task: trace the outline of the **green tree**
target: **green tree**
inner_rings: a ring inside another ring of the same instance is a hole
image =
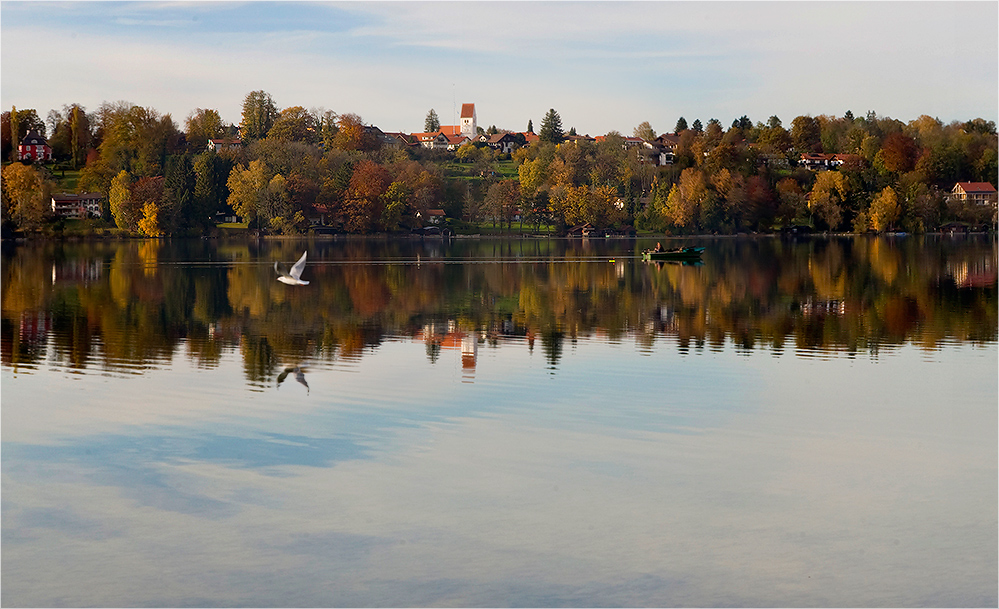
[[[9,114],[9,126],[12,149],[10,153],[10,160],[14,161],[18,160],[18,147],[21,139],[20,134],[20,124],[19,115],[15,105],[12,108]]]
[[[244,99],[242,107],[242,113],[241,132],[244,139],[253,140],[266,137],[278,115],[277,109],[271,96],[263,90],[249,92]]]
[[[438,115],[434,109],[430,109],[425,119],[424,128],[424,132],[429,133],[440,131],[440,123]]]
[[[691,126],[691,130],[696,133],[700,133],[704,130],[700,119],[695,119]]]
[[[529,119],[526,131],[526,133],[534,133],[533,128],[533,124],[532,120]]]
[[[193,169],[196,175],[195,181],[194,198],[195,203],[192,215],[194,225],[210,226],[214,221],[215,214],[226,207],[229,194],[227,182],[233,167],[232,160],[227,157],[219,155],[211,150],[198,156],[193,165]]]
[[[674,133],[678,134],[688,129],[688,125],[686,119],[682,116],[678,119],[674,129]]]
[[[67,113],[70,133],[71,137],[71,156],[74,169],[80,167],[85,158],[86,150],[91,146],[91,133],[90,120],[83,107],[77,104],[73,104],[69,109]]]
[[[541,141],[557,144],[561,143],[564,138],[564,134],[561,119],[559,115],[554,109],[550,109],[546,114],[543,120],[540,131],[538,135]]]
[[[171,233],[179,229],[195,229],[200,230],[207,226],[209,222],[207,215],[199,210],[195,199],[196,175],[193,169],[190,157],[186,155],[171,155],[167,160],[164,178],[164,190],[162,203],[163,217],[158,218],[159,226]]]

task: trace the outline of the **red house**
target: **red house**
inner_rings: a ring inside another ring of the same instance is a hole
[[[47,143],[46,139],[38,134],[36,130],[32,130],[27,133],[18,146],[18,160],[46,161],[52,160],[52,149]]]

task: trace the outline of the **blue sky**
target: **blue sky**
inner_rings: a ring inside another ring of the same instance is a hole
[[[680,115],[688,120],[718,118],[726,127],[743,114],[758,122],[777,114],[787,126],[795,116],[875,112],[909,122],[923,113],[948,121],[999,117],[999,3],[993,2],[297,2],[4,2],[0,3],[0,107],[35,108],[43,119],[49,110],[76,102],[93,111],[103,102],[123,100],[171,114],[180,127],[195,108],[214,108],[229,122],[239,123],[242,99],[251,91],[264,89],[280,108],[296,106],[354,113],[387,131],[420,131],[431,107],[447,125],[463,102],[475,102],[479,126],[523,130],[531,119],[537,128],[549,107],[558,110],[564,127],[597,136],[613,130],[628,134],[644,120],[658,132],[671,131]]]

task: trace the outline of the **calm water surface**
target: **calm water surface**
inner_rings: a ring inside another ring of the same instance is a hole
[[[634,258],[644,241],[399,241],[147,242],[27,245],[4,251],[2,275],[2,600],[4,606],[723,606],[996,606],[998,565],[997,250],[995,238],[905,237],[891,239],[689,240],[707,247],[702,265],[648,264]],[[292,262],[307,249],[306,288],[275,282],[273,261]]]

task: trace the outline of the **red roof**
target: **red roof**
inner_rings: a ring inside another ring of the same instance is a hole
[[[474,113],[474,103],[463,103],[460,118],[472,118]]]
[[[960,187],[966,193],[996,193],[997,191],[995,187],[989,182],[959,182],[955,185]]]

